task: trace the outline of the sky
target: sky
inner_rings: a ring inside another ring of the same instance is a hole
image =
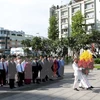
[[[35,36],[39,35],[38,36],[48,37],[47,36],[48,32],[49,20],[49,10],[52,5],[57,5],[66,4],[71,0],[0,0],[0,27],[4,27],[6,29],[20,31],[22,30],[23,31],[27,34]]]

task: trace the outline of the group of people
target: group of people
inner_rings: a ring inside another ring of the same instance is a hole
[[[41,55],[39,59],[36,58],[36,57],[32,59],[28,59],[27,57],[23,59],[19,56],[17,57],[13,56],[8,59],[3,58],[5,57],[1,57],[0,64],[0,83],[2,87],[8,83],[11,89],[15,87],[15,83],[17,83],[19,87],[24,85],[25,84],[36,83],[40,84],[41,82],[45,82],[49,80],[51,80],[51,81],[56,77],[63,77],[64,73],[64,62],[63,57],[54,57],[54,58],[50,56],[46,57],[48,56],[42,57]]]
[[[92,88],[94,88],[89,82],[87,76],[88,78],[88,71],[90,70],[83,68],[79,67],[78,65],[78,61],[79,59],[78,58],[74,58],[74,62],[73,62],[72,66],[74,70],[74,80],[73,89],[77,91],[79,91],[78,87],[84,89],[88,90],[92,90]],[[79,83],[79,81],[80,81],[80,82]]]

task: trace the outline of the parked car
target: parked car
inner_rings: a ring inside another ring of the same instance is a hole
[[[7,56],[10,55],[10,49],[5,50],[3,51],[3,55]]]

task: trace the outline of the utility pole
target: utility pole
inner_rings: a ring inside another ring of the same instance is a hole
[[[38,37],[39,37],[39,33],[36,33]]]
[[[5,50],[8,49],[8,32],[6,32],[5,41]]]

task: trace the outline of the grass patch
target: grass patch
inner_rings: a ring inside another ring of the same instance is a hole
[[[94,66],[94,68],[100,69],[100,66]]]

